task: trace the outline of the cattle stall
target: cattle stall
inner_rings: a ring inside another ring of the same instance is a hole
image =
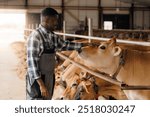
[[[108,100],[113,99],[122,100],[143,99],[150,100],[150,75],[149,71],[150,69],[149,65],[150,53],[150,4],[149,0],[71,0],[0,0],[0,44],[1,42],[0,51],[0,75],[1,79],[0,88],[2,90],[0,94],[0,99],[25,99],[26,77],[29,67],[27,64],[28,59],[27,52],[28,46],[27,41],[32,35],[38,27],[43,26],[42,11],[45,7],[50,7],[56,10],[57,14],[55,29],[54,33],[64,41],[67,41],[79,43],[84,43],[88,46],[72,51],[57,51],[54,59],[56,62],[55,70],[54,71],[56,80],[54,94],[52,99],[57,100],[93,100],[104,99]],[[46,36],[50,38],[50,34]],[[34,45],[38,45],[38,42]]]
[[[78,63],[78,61],[74,61],[73,58],[69,58],[69,56],[67,57],[66,55],[72,55],[70,54],[63,55],[66,53],[64,51],[64,54],[60,53],[57,53],[57,57],[58,55],[59,57],[64,59],[64,60],[69,62],[83,70],[91,74],[92,75],[102,79],[106,81],[111,83],[112,84],[119,86],[121,90],[150,90],[150,86],[138,85],[129,85],[123,82],[118,81],[115,77],[105,73],[101,72],[96,72],[89,68],[87,68],[89,67],[81,64],[83,63]],[[133,40],[123,39],[117,39],[117,43],[120,45],[123,45],[129,47],[133,46],[138,47],[144,48],[138,51],[146,51],[148,52],[150,48],[149,49],[150,45],[150,42],[148,41],[139,41],[139,42],[134,40],[133,38]],[[65,39],[68,35],[70,37],[74,37],[83,39],[87,40],[85,39],[90,39],[91,41],[89,41],[87,42],[92,44],[92,39],[93,40],[96,40],[104,42],[109,40],[110,38],[99,37],[89,36],[81,35],[71,34],[56,32],[55,33],[64,37],[65,35]],[[63,67],[61,66],[63,68],[58,68],[59,70],[57,72],[61,69],[62,70],[62,69],[65,70],[61,72],[63,72],[64,75],[66,71],[67,73],[67,69],[70,69],[66,67],[68,66]],[[54,98],[57,99],[73,99],[71,98],[62,97],[60,98]],[[59,82],[57,85],[59,84],[64,85],[63,83],[60,83],[61,82],[63,81],[59,81]],[[60,74],[59,72],[59,77],[57,78],[61,78]],[[33,30],[27,29],[28,31],[32,31]],[[135,51],[138,48],[134,48]],[[66,82],[65,85],[65,87],[67,90],[66,86]],[[134,31],[132,33],[136,32],[138,31]],[[106,96],[107,98],[105,99],[110,99]],[[130,31],[125,31],[128,32],[132,32]],[[121,99],[125,99],[127,98],[123,98]],[[77,98],[72,98],[75,99]],[[92,98],[95,99],[97,98]],[[119,30],[118,32],[120,32]],[[123,30],[122,31],[123,33]],[[94,43],[93,44],[94,46]]]

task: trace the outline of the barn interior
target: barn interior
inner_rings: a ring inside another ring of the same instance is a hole
[[[0,99],[13,100],[26,100],[26,74],[27,70],[26,55],[26,42],[30,35],[32,31],[36,29],[39,25],[41,20],[40,15],[43,8],[49,7],[53,8],[58,11],[59,15],[58,24],[57,30],[55,31],[62,39],[72,41],[82,42],[87,41],[88,43],[92,43],[90,39],[94,38],[99,37],[101,41],[107,39],[115,38],[119,41],[117,43],[132,49],[133,45],[135,50],[139,49],[139,51],[148,53],[150,48],[150,0],[0,0],[0,80],[1,78],[0,87]],[[71,96],[68,92],[67,87],[64,82],[64,77],[69,77],[71,78],[65,81],[73,85],[78,85],[84,84],[83,86],[92,82],[95,85],[89,85],[95,89],[84,87],[86,93],[83,99],[88,99],[92,100],[99,99],[116,99],[123,100],[128,98],[123,92],[119,85],[113,81],[109,81],[105,82],[104,77],[102,81],[94,78],[90,80],[85,78],[95,77],[99,77],[87,72],[83,71],[79,73],[79,69],[75,68],[72,62],[64,60],[64,57],[57,55],[58,57],[56,70],[55,71],[56,79],[53,99],[64,99],[71,100],[78,99],[73,96],[76,92],[71,92]],[[69,56],[71,60],[77,56],[76,52],[65,51],[61,53]],[[102,87],[102,94],[99,96],[97,96],[97,81]],[[80,75],[84,79],[80,79],[80,84],[74,84],[74,83]],[[73,34],[72,36],[63,35],[60,33]],[[67,73],[67,69],[72,69],[71,73]],[[82,35],[83,37],[78,37],[74,35]],[[77,58],[76,62],[82,62]],[[92,69],[88,65],[86,69]],[[76,74],[74,71],[78,71],[78,77]],[[65,87],[62,88],[58,85],[62,85]],[[111,91],[115,91],[113,95]],[[71,81],[75,78],[74,82]],[[61,79],[62,75],[63,73],[63,78]],[[70,64],[71,68],[68,67]],[[150,99],[150,96],[147,98]]]

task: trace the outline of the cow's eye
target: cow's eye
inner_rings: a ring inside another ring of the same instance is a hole
[[[105,50],[107,48],[104,46],[100,46],[100,49]]]
[[[106,44],[101,44],[99,47],[100,50],[105,51],[107,49],[108,45]]]
[[[75,82],[73,85],[72,83],[72,87],[76,87],[77,85]]]

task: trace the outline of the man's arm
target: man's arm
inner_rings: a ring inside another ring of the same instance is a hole
[[[37,32],[34,32],[29,38],[27,44],[27,57],[28,71],[30,78],[34,78],[32,79],[36,80],[40,87],[40,89],[42,96],[47,97],[49,96],[48,91],[46,88],[44,83],[41,78],[41,74],[39,68],[39,61],[40,57],[39,59],[40,47],[40,42]]]
[[[42,79],[40,78],[38,79],[36,79],[36,80],[40,87],[41,95],[44,97],[49,97],[50,95],[46,87],[45,86],[45,85]]]
[[[57,49],[61,51],[72,50],[80,50],[82,47],[87,46],[88,46],[88,43],[78,43],[65,40],[62,39],[57,36],[57,39],[55,39],[56,41],[56,45],[55,45]]]

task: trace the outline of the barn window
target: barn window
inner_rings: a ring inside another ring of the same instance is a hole
[[[113,22],[111,21],[104,21],[104,30],[112,30],[113,28]]]
[[[21,11],[9,10],[0,10],[0,40],[1,46],[5,46],[10,44],[11,42],[19,40],[23,40],[24,37],[23,36],[25,24],[25,11]]]

